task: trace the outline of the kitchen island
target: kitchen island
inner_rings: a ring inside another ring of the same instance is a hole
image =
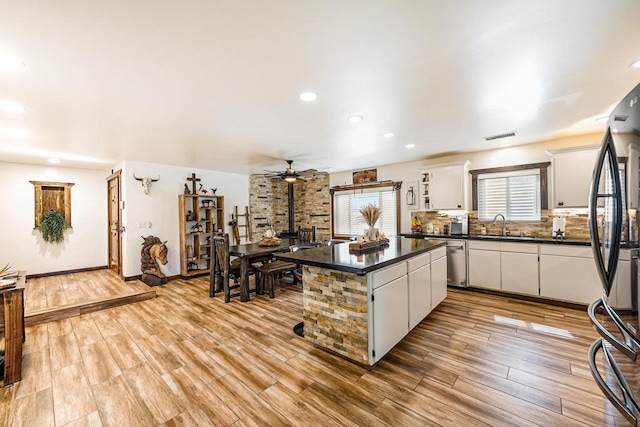
[[[446,249],[444,241],[391,237],[389,245],[362,254],[352,253],[348,243],[288,253],[277,254],[276,258],[303,264],[303,305],[304,337],[316,345],[361,364],[374,365],[436,306],[446,297]]]

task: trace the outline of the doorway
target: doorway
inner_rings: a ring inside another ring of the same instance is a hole
[[[121,180],[121,169],[107,177],[108,191],[108,267],[122,278],[122,249],[121,245],[122,225]]]

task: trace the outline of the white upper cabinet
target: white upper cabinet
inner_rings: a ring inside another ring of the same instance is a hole
[[[555,150],[549,153],[554,157],[552,158],[554,199],[553,208],[564,208],[587,207],[591,180],[598,149],[591,146],[582,149],[562,150]]]
[[[467,209],[467,202],[469,191],[469,172],[468,170],[470,162],[467,161],[463,163],[459,163],[443,165],[435,165],[421,172],[421,192],[422,206],[427,210],[462,209]]]

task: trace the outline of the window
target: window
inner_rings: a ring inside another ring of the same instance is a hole
[[[491,220],[498,214],[503,214],[508,221],[540,221],[540,179],[539,170],[534,172],[528,171],[524,173],[512,174],[507,173],[482,175],[478,177],[478,220]]]
[[[332,189],[333,225],[333,237],[353,237],[363,234],[368,227],[359,211],[365,204],[374,203],[381,209],[381,215],[375,227],[386,236],[396,236],[399,232],[399,191],[395,191],[395,186],[387,185],[383,187],[377,186],[370,188],[364,188],[360,186],[345,186],[338,189]]]
[[[539,221],[541,217],[541,210],[547,209],[547,169],[550,164],[549,162],[536,164],[515,166],[471,171],[473,179],[472,183],[473,191],[473,209],[478,211],[478,219],[482,221],[493,220],[498,213],[505,216],[506,220],[515,221]]]

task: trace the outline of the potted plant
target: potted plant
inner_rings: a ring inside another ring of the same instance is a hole
[[[40,233],[41,232],[43,240],[52,243],[61,243],[64,239],[64,232],[67,227],[64,215],[62,213],[54,211],[44,212],[39,228]]]

